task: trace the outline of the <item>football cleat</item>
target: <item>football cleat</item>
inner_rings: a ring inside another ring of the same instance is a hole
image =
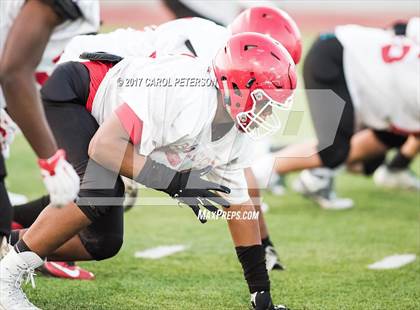
[[[26,280],[26,283],[31,282],[33,288],[35,287],[34,276],[34,270],[43,263],[42,259],[39,256],[32,252],[26,252],[18,253],[12,248],[6,256],[0,262],[0,309],[5,310],[40,310],[29,301],[22,289],[23,280]]]
[[[19,230],[24,228],[20,223],[13,221],[12,222],[11,226],[12,230]]]
[[[273,305],[273,303],[271,297],[270,292],[266,292],[262,291],[251,294],[251,309],[256,310],[291,310],[286,307],[287,306],[279,305]]]
[[[293,182],[292,186],[293,190],[316,202],[321,208],[329,210],[343,210],[351,208],[354,206],[353,200],[348,198],[338,198],[334,190],[334,173],[330,169],[324,168],[318,168],[320,169],[304,170],[302,171],[297,179]]]
[[[285,270],[285,268],[281,263],[277,252],[273,246],[266,246],[265,249],[265,251],[266,267],[268,271],[275,270]]]
[[[411,170],[407,169],[395,170],[391,170],[387,167],[383,165],[378,168],[375,172],[373,176],[374,181],[377,186],[387,188],[401,189],[416,190],[420,190],[420,181],[419,177],[414,174]]]
[[[64,279],[83,280],[94,280],[95,278],[94,274],[78,266],[73,263],[65,262],[55,262],[51,261],[51,262],[47,261],[39,269],[43,274],[55,277]]]

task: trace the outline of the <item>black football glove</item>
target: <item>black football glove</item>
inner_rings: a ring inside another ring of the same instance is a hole
[[[220,185],[216,183],[205,180],[201,177],[210,171],[209,167],[201,170],[190,170],[179,172],[164,165],[156,162],[147,157],[145,164],[136,181],[146,186],[166,193],[173,198],[177,199],[179,202],[187,204],[193,211],[200,222],[205,223],[207,220],[199,216],[200,206],[202,206],[211,212],[218,214],[219,210],[214,204],[218,204],[226,208],[230,206],[228,202],[217,194],[212,191],[230,194],[230,188]]]

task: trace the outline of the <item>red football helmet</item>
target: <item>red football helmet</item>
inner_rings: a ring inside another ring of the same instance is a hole
[[[213,67],[218,86],[224,99],[225,107],[236,124],[238,128],[254,138],[258,138],[265,135],[273,133],[279,129],[281,125],[278,115],[279,110],[289,109],[292,99],[297,79],[294,62],[285,48],[278,42],[265,35],[247,32],[232,36],[227,42],[225,46],[220,49],[213,61]]]
[[[277,8],[267,7],[253,7],[244,11],[236,17],[234,21],[229,26],[230,30],[232,34],[236,34],[244,32],[255,32],[268,35],[283,44],[293,59],[296,65],[300,60],[302,51],[301,36],[298,26],[290,16],[284,11]]]

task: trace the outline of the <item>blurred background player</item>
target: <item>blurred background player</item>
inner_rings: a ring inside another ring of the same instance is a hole
[[[48,77],[54,65],[54,59],[58,58],[67,42],[76,35],[81,34],[96,33],[99,28],[99,1],[43,0],[17,0],[15,1],[0,1],[0,81],[2,88],[0,92],[0,103],[2,108],[7,107],[7,113],[2,110],[2,131],[1,140],[2,152],[6,151],[13,139],[12,122],[5,120],[8,112],[20,128],[39,158],[39,164],[45,185],[50,195],[52,203],[59,206],[67,203],[75,199],[79,188],[79,182],[78,177],[73,168],[66,160],[64,151],[57,149],[57,145],[46,120],[39,98],[36,82],[42,85]],[[0,257],[7,251],[7,238],[10,233],[12,214],[12,208],[4,184],[6,173],[3,156],[0,154],[0,175],[1,179],[0,190],[0,242],[1,246]]]
[[[418,136],[420,132],[419,105],[417,91],[419,80],[418,64],[419,44],[419,18],[413,18],[408,21],[406,35],[397,34],[392,31],[355,25],[337,26],[334,34],[324,34],[314,43],[305,60],[304,67],[304,77],[308,100],[318,140],[317,144],[306,143],[288,146],[275,154],[275,171],[280,174],[303,169],[322,167],[317,169],[303,171],[294,186],[296,190],[313,199],[325,209],[345,209],[353,206],[353,202],[349,199],[336,198],[333,188],[334,169],[343,164],[363,161],[385,154],[388,149],[397,147],[402,149],[391,164],[405,171],[410,161],[418,152]],[[332,89],[345,103],[325,99],[321,92],[311,91],[315,89]],[[379,171],[375,178],[377,180],[387,178]],[[412,141],[402,148],[410,136]],[[335,133],[335,122],[339,121],[338,128]],[[367,129],[354,133],[361,127]],[[388,173],[393,170],[386,167]]]

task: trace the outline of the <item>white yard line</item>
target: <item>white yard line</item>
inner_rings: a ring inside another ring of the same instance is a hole
[[[396,255],[388,256],[386,257],[381,260],[374,263],[368,266],[369,269],[377,270],[390,269],[396,269],[406,265],[415,261],[416,259],[416,255],[414,254],[394,254]]]
[[[169,256],[186,250],[188,246],[182,245],[171,245],[169,246],[161,246],[144,250],[142,251],[138,251],[135,253],[135,257],[139,258],[154,259],[159,259],[163,257]]]

